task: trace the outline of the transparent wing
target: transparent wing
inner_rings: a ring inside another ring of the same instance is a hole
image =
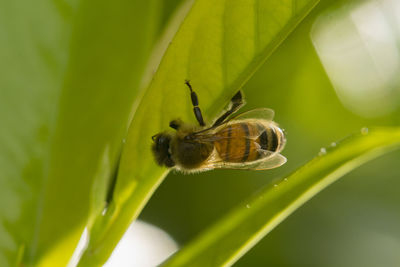
[[[235,120],[250,119],[261,119],[269,121],[272,121],[274,117],[274,112],[272,109],[266,108],[259,108],[251,110],[239,114],[230,118],[229,121]]]
[[[226,127],[225,128],[226,124],[224,124],[213,129],[207,129],[207,131],[200,132],[196,133],[196,137],[195,135],[196,140],[198,140],[202,142],[216,142],[223,141],[223,140],[235,138],[231,136],[236,132],[241,131],[243,126],[240,122],[236,123],[232,123],[228,126],[230,127]],[[252,142],[260,136],[261,132],[257,131],[253,131],[249,132],[246,138],[250,140]],[[239,137],[245,139],[245,137]]]
[[[256,123],[264,126],[262,127],[267,127],[271,124],[276,125],[274,121],[262,119],[264,120],[259,119],[255,121],[251,120],[253,119],[241,117],[240,120],[234,120],[225,123],[215,128],[211,128],[207,129],[194,133],[194,138],[200,141],[205,142],[215,142],[222,141],[225,139],[237,138],[234,135],[234,133],[243,131],[243,125],[247,122]],[[252,128],[247,134],[246,138],[253,141],[261,135],[264,130],[262,128],[261,130]],[[241,136],[239,138],[244,138],[246,137]]]
[[[271,155],[268,157],[263,158],[256,161],[240,163],[228,162],[221,161],[211,162],[208,165],[209,168],[233,169],[259,170],[264,170],[271,169],[279,167],[287,162],[287,159],[282,155],[278,153]]]
[[[255,120],[260,119],[266,121],[272,121],[274,117],[274,112],[272,109],[266,108],[258,108],[256,109],[250,110],[239,114],[232,117],[228,119],[221,124],[217,126],[201,130],[195,133],[193,133],[197,136],[203,136],[204,138],[208,137],[214,133],[219,131],[219,129],[221,129],[228,124],[234,124],[236,120],[240,121],[248,119],[251,120],[251,119]]]

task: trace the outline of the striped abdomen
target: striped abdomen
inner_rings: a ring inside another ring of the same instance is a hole
[[[221,159],[227,162],[237,162],[235,163],[254,161],[263,157],[267,154],[261,152],[265,150],[273,152],[278,152],[282,150],[285,142],[285,138],[281,129],[274,122],[255,120],[243,120],[245,121],[230,124],[219,130],[216,134],[216,140],[214,143],[216,149]]]

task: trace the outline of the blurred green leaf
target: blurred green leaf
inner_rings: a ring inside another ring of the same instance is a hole
[[[186,121],[195,123],[189,96],[189,92],[184,83],[184,79],[189,79],[198,94],[203,112],[208,121],[214,117],[230,97],[240,88],[318,1],[314,0],[269,1],[221,0],[216,1],[200,0],[195,2],[176,34],[164,56],[159,67],[134,116],[123,152],[113,199],[105,215],[98,217],[90,237],[90,243],[80,262],[81,266],[100,265],[105,261],[131,222],[136,218],[151,195],[166,175],[166,170],[156,166],[151,154],[151,136],[166,129],[170,120],[179,117]]]
[[[369,132],[364,128],[360,134],[354,135],[333,146],[328,149],[322,148],[320,155],[286,178],[265,188],[231,212],[225,217],[166,261],[162,266],[229,266],[234,263],[281,222],[307,201],[335,181],[357,167],[377,157],[400,147],[400,128],[378,128]]]
[[[51,1],[47,0],[31,1],[22,0],[18,1],[0,1],[0,120],[2,124],[0,134],[0,266],[24,265],[65,266],[73,252],[83,230],[91,216],[101,212],[104,207],[105,195],[118,160],[123,136],[125,136],[133,103],[137,96],[145,63],[149,54],[157,28],[159,1],[130,1],[124,0],[112,1]]]

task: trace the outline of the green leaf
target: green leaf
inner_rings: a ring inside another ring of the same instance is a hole
[[[151,136],[167,129],[170,120],[179,117],[188,122],[195,123],[188,89],[184,86],[184,80],[189,78],[200,99],[200,105],[207,121],[215,117],[224,105],[243,85],[274,50],[316,4],[317,0],[260,1],[252,0],[219,0],[215,1],[197,0],[193,5],[180,27],[167,50],[156,73],[135,114],[129,130],[122,156],[113,200],[104,216],[98,217],[90,237],[90,243],[80,262],[81,266],[100,265],[106,260],[130,223],[136,218],[151,195],[167,174],[166,169],[158,167],[155,163],[151,154]]]
[[[79,1],[20,0],[16,1],[0,1],[0,118],[1,124],[0,136],[0,266],[39,266],[65,266],[73,252],[87,221],[104,208],[105,195],[119,157],[122,140],[127,131],[131,109],[139,88],[145,63],[150,52],[157,26],[158,1],[95,1],[85,0]]]
[[[362,133],[350,137],[328,149],[321,149],[320,155],[286,178],[264,188],[250,199],[239,206],[169,259],[161,266],[229,266],[234,263],[282,221],[308,200],[347,173],[370,160],[400,147],[400,128],[380,128],[367,133],[365,128]]]

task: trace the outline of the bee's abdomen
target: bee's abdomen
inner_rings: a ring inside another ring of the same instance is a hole
[[[277,127],[274,125],[267,127],[263,124],[257,123],[258,128],[261,133],[258,139],[256,140],[260,146],[261,149],[273,152],[276,152],[281,150],[280,146],[281,146],[283,142],[282,140],[283,136],[281,130]]]
[[[229,162],[247,162],[257,160],[260,156],[259,149],[257,149],[261,146],[261,142],[265,146],[269,146],[268,139],[268,134],[267,134],[261,138],[261,134],[266,130],[264,129],[260,129],[256,123],[241,122],[239,123],[231,124],[218,131],[217,135],[217,139],[214,144],[216,149],[222,160]],[[259,138],[250,138],[255,136]]]
[[[278,152],[282,150],[284,145],[284,135],[281,129],[273,123],[261,123],[252,121],[246,122],[245,121],[228,125],[216,133],[217,139],[214,144],[216,149],[222,160],[229,162],[248,162],[257,160],[265,155],[264,151]]]

